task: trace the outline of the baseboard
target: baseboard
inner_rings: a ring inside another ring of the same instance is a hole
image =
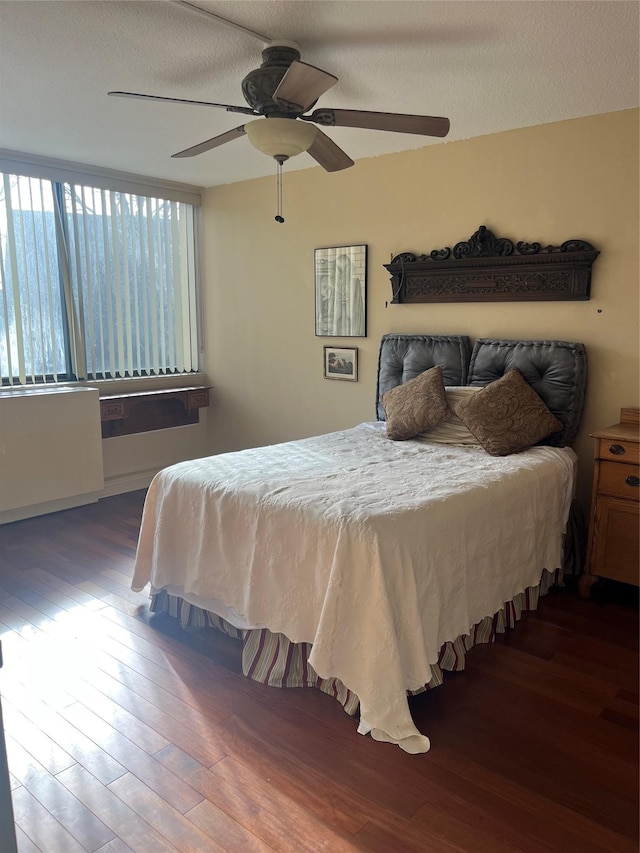
[[[104,488],[98,497],[102,498],[110,497],[129,492],[148,488],[154,476],[161,469],[156,468],[108,478],[105,478],[104,484]]]
[[[153,469],[109,478],[104,480],[104,488],[99,492],[88,493],[48,502],[7,510],[0,512],[0,525],[61,511],[96,502],[104,498],[148,488],[153,478],[159,469]]]
[[[97,502],[101,496],[101,493],[87,493],[62,499],[21,507],[0,512],[0,525],[69,509],[88,504]]]

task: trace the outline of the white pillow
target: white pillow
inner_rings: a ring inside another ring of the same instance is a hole
[[[453,414],[448,420],[426,430],[416,437],[421,441],[464,446],[481,446],[479,441],[462,421]],[[445,386],[445,397],[448,405],[452,410],[454,404],[478,392],[481,387],[467,386]]]

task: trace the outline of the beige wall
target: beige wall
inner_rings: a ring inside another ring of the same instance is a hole
[[[559,339],[584,342],[589,356],[589,378],[585,416],[576,448],[580,458],[580,497],[587,504],[592,466],[592,429],[616,422],[620,406],[639,405],[639,306],[638,111],[634,110],[540,126],[363,160],[345,172],[330,174],[316,168],[284,174],[284,225],[275,223],[275,177],[208,189],[204,205],[206,370],[215,387],[208,423],[212,453],[298,438],[374,419],[375,380],[380,336],[387,332],[458,333],[476,337]],[[511,239],[557,244],[574,237],[589,240],[601,251],[593,270],[590,302],[392,305],[389,277],[382,265],[400,251],[424,252],[466,239],[482,224]],[[313,248],[365,242],[369,246],[368,337],[357,339],[315,338],[314,331]],[[359,383],[324,380],[322,376],[322,345],[342,343],[359,347]]]

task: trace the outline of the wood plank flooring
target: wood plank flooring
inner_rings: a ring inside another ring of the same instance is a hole
[[[427,851],[606,853],[638,850],[638,603],[635,589],[603,585],[587,603],[571,589],[555,589],[517,627],[494,644],[471,650],[465,673],[447,675],[444,686],[410,700],[415,722],[433,741],[430,753],[414,756],[356,734],[356,723],[329,697],[314,690],[276,690],[252,682],[241,675],[239,643],[211,630],[184,630],[171,619],[148,613],[148,598],[129,589],[144,492],[136,492],[84,507],[0,527],[0,632],[5,662],[0,679],[18,844],[21,853],[158,853],[175,850],[238,853],[345,851],[392,853]]]

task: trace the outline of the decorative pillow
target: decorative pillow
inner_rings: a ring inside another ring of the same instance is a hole
[[[552,433],[563,429],[563,425],[549,410],[543,401],[529,385],[516,368],[512,368],[500,378],[481,388],[478,393],[453,405],[454,412],[478,439],[489,455],[502,456],[523,451]]]
[[[481,447],[479,440],[456,415],[452,415],[449,419],[429,428],[417,437],[421,441],[452,445]],[[452,410],[457,402],[479,392],[482,388],[475,386],[445,386],[445,399]]]
[[[387,436],[394,440],[404,440],[414,437],[428,428],[451,417],[451,412],[445,398],[445,391],[442,378],[442,369],[440,365],[436,365],[403,384],[397,386],[383,394],[381,400],[386,415],[387,429]]]

